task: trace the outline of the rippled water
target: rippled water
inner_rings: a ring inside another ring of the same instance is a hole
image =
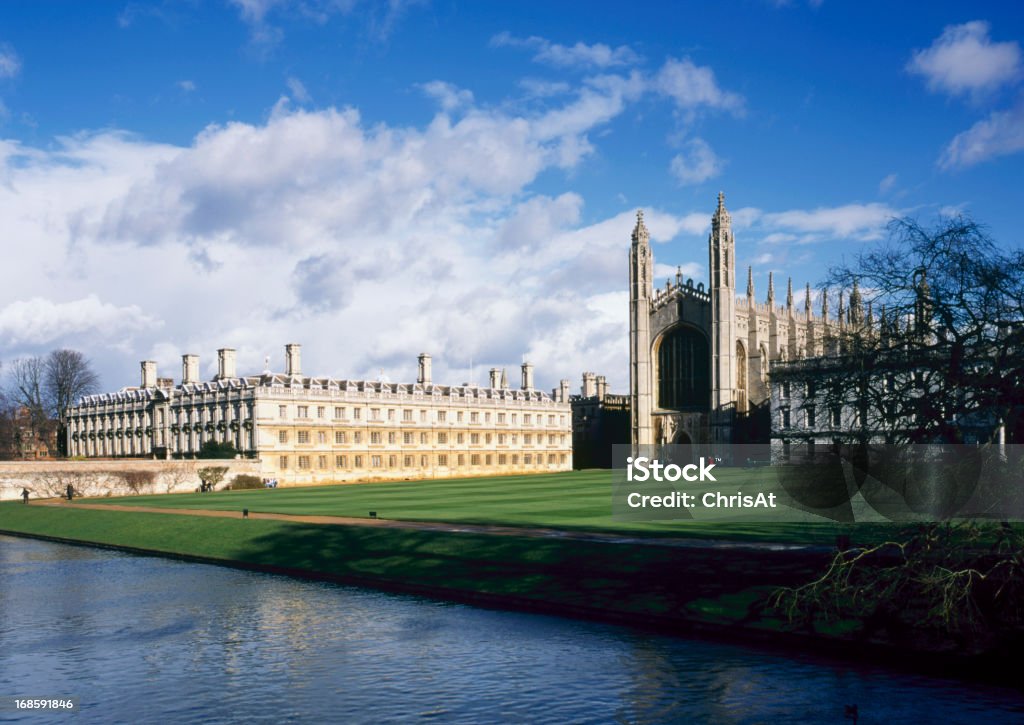
[[[237,570],[0,536],[0,696],[79,696],[81,712],[23,717],[26,722],[402,722],[844,722],[843,705],[857,702],[862,723],[1024,721],[1024,704],[1017,692],[805,658],[799,659],[751,648],[658,636],[623,628],[543,616],[493,611]],[[17,713],[0,712],[0,721],[18,719]]]

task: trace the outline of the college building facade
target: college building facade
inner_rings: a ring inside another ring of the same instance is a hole
[[[419,355],[417,382],[358,381],[302,375],[299,344],[286,345],[286,372],[237,376],[235,350],[218,350],[218,373],[212,381],[200,381],[198,355],[183,355],[181,383],[157,376],[155,361],[141,362],[141,384],[112,393],[87,396],[66,412],[66,433],[69,456],[118,457],[194,458],[206,442],[231,443],[241,456],[260,459],[263,475],[293,484],[539,473],[572,470],[572,425],[570,405],[534,388],[533,365],[523,362],[519,389],[509,388],[506,375],[492,370],[489,386],[433,384],[430,354]]]

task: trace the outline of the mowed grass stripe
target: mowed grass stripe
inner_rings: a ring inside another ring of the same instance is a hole
[[[763,523],[763,511],[736,510],[703,516],[701,521],[686,520],[643,522],[612,521],[611,512],[611,472],[603,469],[543,475],[410,481],[220,492],[207,494],[184,494],[93,499],[89,502],[175,508],[241,511],[244,507],[254,512],[367,518],[370,511],[376,511],[379,518],[413,521],[498,525],[592,531],[626,532],[648,536],[669,536],[808,543],[833,543],[837,535],[849,535],[855,528],[860,537],[881,538],[893,529],[890,525],[841,524],[813,519],[806,523]],[[755,486],[764,469],[716,469],[718,482],[708,487],[728,493]]]

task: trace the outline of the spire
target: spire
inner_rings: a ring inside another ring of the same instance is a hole
[[[788,310],[792,312],[793,306],[793,295],[792,278],[790,277],[787,284],[787,294],[786,305]]]
[[[823,288],[821,297],[822,301],[821,313],[824,321],[827,322],[829,315],[828,292],[828,287]]]
[[[805,312],[808,319],[812,316],[811,299],[811,288],[809,283],[806,284],[805,299]]]
[[[774,305],[775,297],[774,287],[773,272],[770,271],[768,285],[767,302],[770,306]]]
[[[723,225],[727,232],[731,227],[731,217],[726,208],[724,202],[724,193],[720,191],[718,195],[718,204],[715,212],[712,218],[712,225],[713,231]]]
[[[864,322],[862,299],[859,289],[858,280],[854,277],[853,286],[849,299],[850,311],[849,309],[850,322],[854,325],[858,326]]]
[[[676,286],[681,288],[682,284],[682,274],[681,265],[678,265],[676,273]]]
[[[887,341],[889,334],[888,324],[885,305],[881,305],[879,328],[879,336],[882,341]]]
[[[748,266],[748,272],[747,289],[746,293],[747,297],[752,299],[754,296],[754,286],[752,272],[752,266]]]
[[[837,312],[840,326],[844,326],[846,321],[845,314],[843,292],[840,288],[838,295],[838,308]]]
[[[632,234],[632,240],[634,245],[640,245],[647,246],[649,243],[649,233],[644,223],[643,210],[641,209],[637,211],[637,221]]]

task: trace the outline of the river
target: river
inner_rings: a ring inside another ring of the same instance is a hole
[[[607,722],[844,722],[844,705],[857,704],[861,723],[1024,721],[1024,698],[1014,690],[910,675],[880,668],[740,646],[656,635],[628,628],[539,615],[491,610],[234,569],[0,536],[0,697],[78,697],[77,714],[0,711],[0,721],[97,723],[258,722],[376,723]]]

